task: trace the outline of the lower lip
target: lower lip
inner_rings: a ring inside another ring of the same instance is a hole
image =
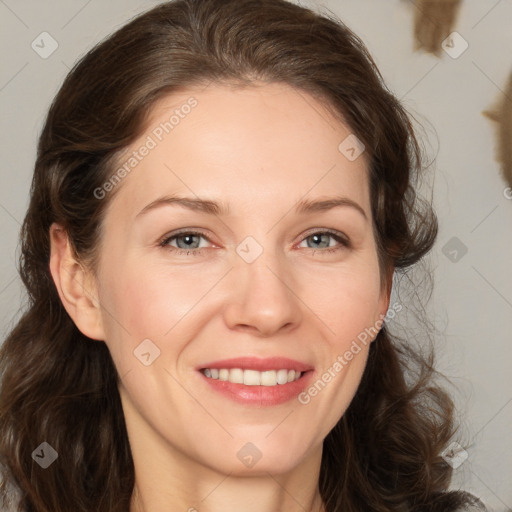
[[[202,372],[198,372],[211,388],[238,403],[259,406],[271,406],[285,403],[297,397],[307,386],[312,377],[313,371],[306,371],[298,380],[284,384],[279,384],[275,386],[251,386],[223,381],[206,377]]]

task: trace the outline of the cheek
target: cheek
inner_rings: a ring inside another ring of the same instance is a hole
[[[162,350],[166,349],[165,360],[175,361],[184,347],[187,339],[194,337],[196,328],[218,312],[241,291],[228,280],[221,282],[230,266],[222,262],[167,265],[142,258],[131,258],[117,259],[122,264],[115,264],[115,257],[104,260],[100,277],[100,301],[104,307],[104,320],[107,343],[117,364],[124,367],[133,365],[133,352],[146,338],[151,340]],[[302,326],[323,342],[313,349],[327,366],[350,347],[351,342],[375,323],[379,294],[379,276],[376,258],[355,258],[337,266],[322,263],[289,265],[283,279],[294,291],[294,308],[300,308]]]
[[[314,279],[304,277],[302,296],[305,302],[328,329],[328,337],[331,347],[337,354],[346,349],[354,338],[373,326],[379,317],[379,309],[381,296],[379,271],[376,263],[370,259],[357,265],[342,267],[338,269],[320,269],[315,274]]]
[[[174,268],[162,265],[153,265],[144,261],[127,259],[120,265],[114,265],[106,260],[101,275],[100,302],[103,307],[103,319],[107,343],[114,357],[120,364],[124,360],[126,364],[130,364],[134,349],[145,339],[151,339],[161,349],[165,348],[168,353],[169,346],[168,339],[173,338],[172,349],[175,355],[181,349],[179,339],[172,336],[173,328],[180,332],[180,338],[187,339],[185,330],[189,323],[181,320],[192,318],[201,308],[201,300],[219,279],[215,271],[205,271],[183,266]]]
[[[359,386],[366,364],[370,345],[381,326],[379,314],[380,292],[380,278],[376,261],[369,259],[360,266],[349,266],[336,272],[323,270],[316,273],[314,282],[316,286],[309,285],[304,291],[305,302],[310,305],[318,317],[328,328],[324,329],[326,342],[315,350],[322,363],[314,381],[298,398],[300,403],[307,407],[311,407],[315,415],[324,418],[322,425],[322,435],[327,435],[347,409]]]

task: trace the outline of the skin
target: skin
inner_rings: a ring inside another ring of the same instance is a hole
[[[369,343],[306,405],[294,399],[279,405],[243,405],[210,389],[196,369],[199,365],[221,359],[245,356],[263,357],[282,356],[303,361],[314,367],[314,383],[348,348],[357,335],[380,320],[389,306],[389,287],[381,290],[376,247],[373,232],[365,154],[350,162],[337,147],[352,132],[312,97],[282,84],[258,84],[240,89],[213,83],[205,89],[191,89],[162,98],[152,110],[147,129],[124,155],[140,147],[154,128],[193,95],[199,104],[120,182],[105,215],[98,267],[92,272],[73,258],[64,230],[52,225],[51,271],[65,308],[83,333],[107,344],[121,377],[120,390],[137,478],[130,512],[161,512],[172,510],[215,512],[323,511],[318,486],[323,440],[346,410],[357,389],[367,360]],[[146,206],[162,196],[174,194],[206,198],[229,206],[229,214],[213,215],[167,204],[138,215]],[[359,204],[366,216],[350,205],[301,214],[293,211],[300,200],[326,199],[338,194]],[[181,228],[201,229],[208,237],[191,239],[202,248],[185,250],[184,236],[160,247],[159,242]],[[147,367],[132,354],[143,339],[151,339],[161,354]],[[244,260],[235,249],[249,235],[264,249],[251,264]],[[248,441],[257,447],[262,457],[253,467],[245,467],[236,454]],[[319,238],[311,235],[335,229],[350,239],[349,248],[327,234]]]

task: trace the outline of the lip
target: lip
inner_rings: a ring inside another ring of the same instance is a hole
[[[287,358],[279,357],[266,358],[262,359],[250,357],[243,357],[210,362],[197,368],[198,374],[205,384],[217,393],[239,404],[260,407],[274,406],[285,403],[296,398],[309,384],[314,374],[313,368],[308,364]],[[299,371],[304,374],[298,380],[281,385],[271,386],[251,386],[223,381],[206,377],[200,370],[206,368],[227,369],[238,368],[262,371],[284,369]]]
[[[237,368],[261,371],[284,369],[293,370],[301,372],[306,372],[313,369],[312,366],[302,362],[288,358],[282,357],[259,358],[251,357],[241,357],[239,358],[233,358],[207,363],[196,368],[198,370],[207,368],[222,369],[228,369]]]

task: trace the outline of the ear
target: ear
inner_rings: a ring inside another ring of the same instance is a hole
[[[65,230],[59,225],[55,223],[51,225],[49,233],[51,246],[50,259],[50,271],[63,305],[77,327],[87,337],[98,340],[104,340],[104,332],[102,324],[101,309],[98,299],[96,281],[93,275],[76,259]]]
[[[390,265],[387,271],[386,278],[386,285],[384,293],[383,291],[382,305],[383,309],[380,313],[385,316],[389,308],[391,292],[392,290],[393,279],[395,268],[394,266]]]
[[[386,274],[386,286],[383,287],[379,301],[378,310],[378,317],[375,321],[374,327],[380,331],[380,330],[384,324],[384,319],[389,308],[393,277],[394,271],[394,267],[390,266]],[[374,339],[373,337],[372,342],[376,339],[378,333],[376,333]]]

